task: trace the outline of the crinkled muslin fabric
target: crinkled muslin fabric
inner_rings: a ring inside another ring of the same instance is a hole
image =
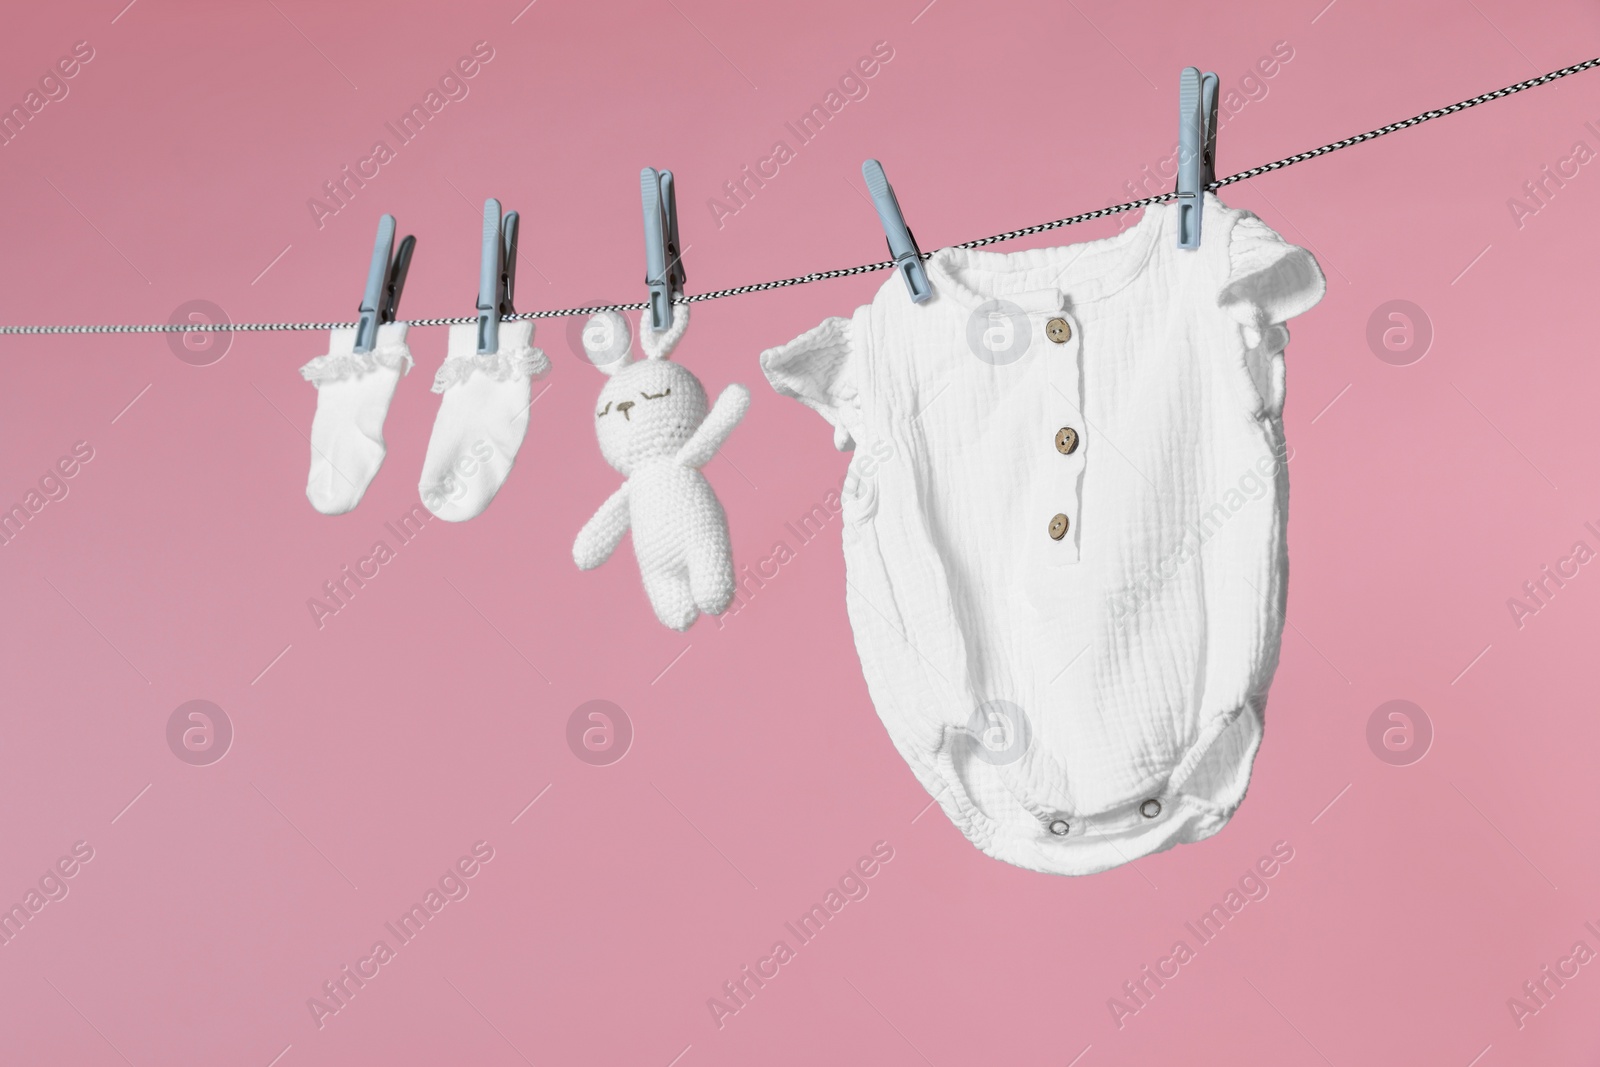
[[[771,386],[817,411],[833,426],[835,446],[854,452],[842,498],[847,608],[866,683],[892,742],[950,819],[988,856],[1041,872],[1089,875],[1219,831],[1242,801],[1262,734],[1265,699],[1278,659],[1286,591],[1287,456],[1281,418],[1287,321],[1318,303],[1326,285],[1312,254],[1287,242],[1249,211],[1231,209],[1205,194],[1201,248],[1177,248],[1175,205],[1153,205],[1133,227],[1105,240],[1007,254],[944,248],[926,262],[935,297],[916,306],[896,276],[868,304],[761,355]]]

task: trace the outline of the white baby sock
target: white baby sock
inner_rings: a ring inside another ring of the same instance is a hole
[[[312,360],[300,369],[303,377],[318,387],[318,401],[311,432],[312,455],[306,495],[317,511],[331,515],[344,513],[356,507],[387,454],[382,429],[397,383],[413,364],[406,342],[407,323],[392,323],[379,326],[376,344],[372,353],[354,353],[355,327],[332,329],[328,353]]]
[[[443,394],[425,458],[419,489],[423,503],[433,514],[448,521],[464,521],[482,513],[507,478],[526,433],[531,395],[530,378],[544,376],[551,367],[543,351],[532,347],[533,321],[500,322],[498,353],[477,355],[477,325],[470,324],[450,326],[447,357],[436,375],[433,391]]]

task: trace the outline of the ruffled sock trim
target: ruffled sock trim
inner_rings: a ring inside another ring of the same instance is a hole
[[[480,354],[470,350],[461,351],[476,333],[473,326],[451,328],[462,331],[459,338],[452,332],[451,347],[459,349],[448,355],[436,373],[432,391],[438,394],[465,382],[477,371],[500,383],[545,375],[551,367],[544,351],[527,343],[532,337],[531,323],[502,323],[500,328],[502,348],[496,353]]]
[[[307,381],[318,384],[363,376],[379,368],[397,369],[403,377],[412,367],[413,359],[406,344],[379,347],[368,353],[330,353],[316,357],[301,368],[300,372]]]

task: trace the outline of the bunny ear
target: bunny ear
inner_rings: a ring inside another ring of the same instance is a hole
[[[630,362],[632,336],[627,319],[617,311],[602,311],[591,317],[585,325],[582,334],[582,343],[586,354],[592,363],[605,374],[612,375]]]
[[[666,330],[658,332],[652,330],[642,317],[641,322],[641,344],[648,359],[666,359],[684,334],[689,321],[689,304],[672,304],[672,321]]]

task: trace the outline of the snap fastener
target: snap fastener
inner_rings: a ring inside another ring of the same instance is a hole
[[[1062,455],[1071,455],[1076,449],[1079,442],[1079,436],[1077,431],[1070,427],[1061,427],[1055,436],[1055,446]]]
[[[1064,344],[1071,338],[1072,333],[1070,324],[1063,318],[1057,317],[1049,320],[1046,325],[1046,334],[1053,343]]]
[[[1064,820],[1056,819],[1049,824],[1049,831],[1054,835],[1059,836],[1063,836],[1067,835],[1070,829],[1070,824]]]
[[[1152,798],[1144,801],[1140,806],[1140,814],[1146,818],[1154,818],[1160,815],[1162,808],[1160,801]]]
[[[1060,541],[1065,537],[1069,526],[1069,519],[1067,515],[1058,513],[1051,519],[1048,530],[1050,536],[1053,540]]]

